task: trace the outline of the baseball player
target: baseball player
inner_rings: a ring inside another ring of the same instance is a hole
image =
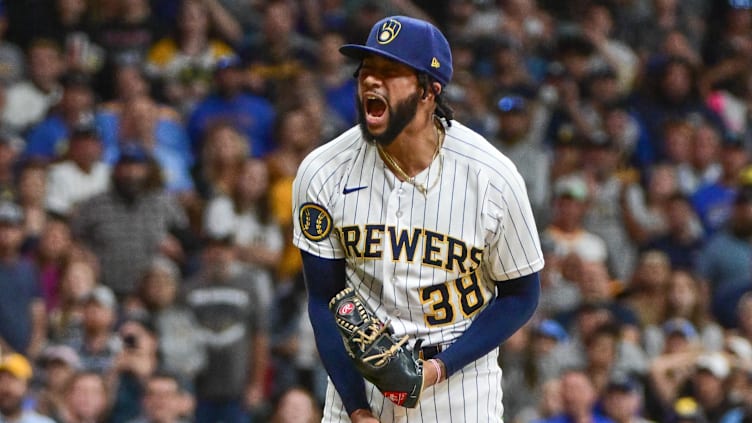
[[[319,352],[329,376],[323,422],[502,422],[501,371],[497,364],[498,346],[530,318],[536,307],[540,291],[538,273],[544,264],[537,231],[523,181],[514,164],[474,131],[453,120],[453,110],[447,105],[443,90],[452,77],[452,60],[447,40],[437,28],[426,22],[400,15],[377,21],[364,45],[342,45],[340,52],[361,62],[356,74],[359,124],[311,153],[299,167],[293,188],[296,246],[301,250],[309,299],[308,309]],[[391,331],[417,353],[423,380],[417,404],[410,408],[400,406],[401,398],[386,394],[362,377],[342,339],[328,302],[344,288],[349,286]]]

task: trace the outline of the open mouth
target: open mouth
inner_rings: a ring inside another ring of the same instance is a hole
[[[382,97],[372,94],[367,94],[364,99],[364,108],[367,116],[376,120],[381,118],[385,115],[387,108],[387,104],[386,100]]]

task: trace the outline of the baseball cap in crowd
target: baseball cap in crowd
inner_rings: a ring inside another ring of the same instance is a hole
[[[15,203],[7,200],[0,200],[0,223],[4,224],[15,225],[19,225],[23,223],[24,217],[24,213],[22,208]]]
[[[78,88],[91,89],[91,78],[85,72],[79,71],[70,71],[65,73],[60,77],[60,81],[61,85],[65,88]]]
[[[402,16],[391,16],[378,21],[372,28],[365,45],[353,44],[347,44],[340,47],[339,51],[346,56],[360,60],[371,53],[394,60],[433,77],[443,85],[447,85],[451,79],[453,71],[451,52],[448,42],[440,30],[428,22],[410,17]]]
[[[236,55],[227,55],[222,57],[215,63],[214,68],[215,72],[227,69],[237,69],[242,67],[242,60]]]
[[[614,138],[607,136],[603,134],[593,136],[585,137],[583,143],[583,147],[591,150],[596,149],[613,150],[617,145]]]
[[[33,375],[32,367],[30,363],[23,355],[16,353],[12,353],[4,356],[0,359],[0,372],[8,372],[14,377],[21,380],[28,381]]]
[[[84,301],[85,303],[95,302],[100,305],[110,309],[115,309],[117,305],[116,299],[112,291],[108,286],[100,285],[95,287],[85,296]]]
[[[171,259],[162,255],[156,255],[150,262],[147,269],[149,272],[156,271],[161,272],[169,276],[171,279],[176,280],[180,277],[180,270],[176,263]]]
[[[26,144],[23,138],[9,131],[4,129],[0,129],[0,145],[5,145],[9,147],[16,152],[20,152],[24,150]]]
[[[565,329],[557,322],[553,320],[549,319],[545,319],[535,325],[533,329],[533,333],[550,338],[554,339],[558,342],[562,342],[568,340],[568,335]]]
[[[623,373],[617,373],[609,378],[606,387],[606,392],[614,391],[630,393],[637,393],[641,391],[641,385],[635,378]]]
[[[148,163],[150,156],[149,154],[143,147],[136,143],[128,143],[121,146],[117,161],[118,164],[125,163]]]
[[[699,371],[707,371],[714,376],[720,379],[725,379],[730,373],[730,363],[722,353],[714,352],[700,355],[695,362],[696,368]]]
[[[673,318],[665,322],[662,327],[665,336],[667,337],[676,334],[678,334],[689,340],[697,337],[697,332],[692,323],[686,319],[677,317],[678,318]]]
[[[588,188],[586,182],[581,177],[574,175],[567,176],[564,176],[555,182],[554,187],[554,194],[558,197],[568,197],[580,201],[585,201],[588,197]]]
[[[594,66],[588,71],[587,75],[589,79],[604,79],[606,78],[611,79],[615,79],[617,76],[616,72],[613,67],[605,63],[601,63]]]
[[[752,9],[752,1],[750,0],[728,0],[728,2],[729,6],[733,9],[746,10]]]
[[[48,365],[52,363],[61,363],[74,369],[79,369],[81,364],[80,358],[74,349],[66,345],[50,345],[41,352],[39,360],[42,365]]]
[[[92,121],[87,120],[78,123],[72,127],[69,136],[70,140],[99,140],[99,133],[96,126]]]
[[[674,415],[672,421],[677,422],[684,422],[688,421],[695,422],[704,422],[706,421],[703,410],[694,398],[684,396],[686,397],[681,397],[676,400],[673,405],[673,413]]]
[[[524,97],[517,95],[508,95],[503,97],[497,102],[497,106],[498,110],[504,113],[524,112],[526,110],[527,102]]]

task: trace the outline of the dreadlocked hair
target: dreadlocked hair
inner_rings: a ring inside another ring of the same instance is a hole
[[[437,80],[424,73],[418,73],[418,83],[424,91],[424,96],[429,92],[434,92],[435,95],[436,107],[435,114],[440,118],[444,120],[447,127],[451,127],[451,122],[454,118],[454,110],[448,103],[443,90],[438,93],[435,92],[432,85]]]

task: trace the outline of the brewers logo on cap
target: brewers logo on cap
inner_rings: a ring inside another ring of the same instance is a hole
[[[330,215],[324,207],[314,203],[306,203],[301,206],[299,214],[300,227],[302,232],[307,239],[317,242],[324,239],[330,234],[332,227],[332,220]]]
[[[396,38],[399,33],[402,26],[400,22],[394,19],[390,19],[382,24],[381,30],[378,36],[378,44],[388,44]]]

